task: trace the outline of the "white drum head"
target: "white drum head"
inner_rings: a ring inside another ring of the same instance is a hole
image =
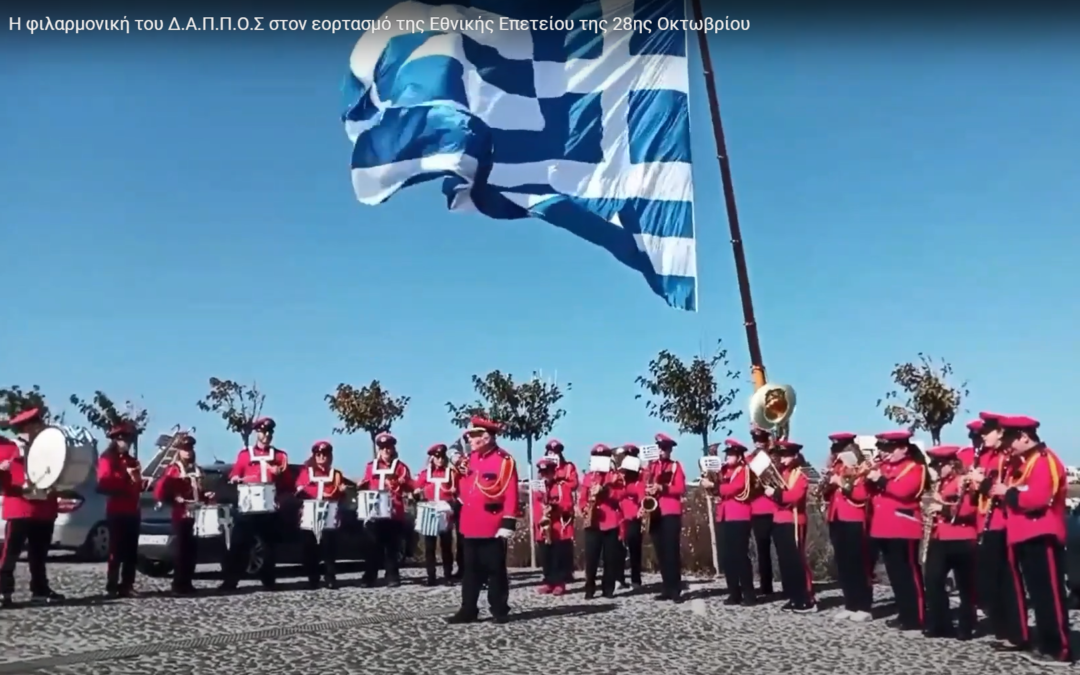
[[[27,453],[26,460],[26,471],[28,481],[34,486],[40,489],[50,489],[60,478],[67,458],[68,446],[68,437],[61,429],[54,427],[48,427],[40,432],[34,439]]]

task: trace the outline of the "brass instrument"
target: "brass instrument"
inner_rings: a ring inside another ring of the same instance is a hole
[[[923,519],[923,528],[921,540],[920,561],[920,565],[925,565],[927,559],[929,546],[938,514],[935,510],[926,514]]]
[[[639,516],[642,521],[642,531],[645,532],[649,531],[652,514],[658,509],[659,505],[657,498],[649,494],[654,485],[652,477],[651,465],[645,475],[644,495],[639,510]]]
[[[769,466],[762,474],[757,476],[759,483],[764,487],[782,491],[787,489],[787,485],[779,470],[772,462]]]
[[[590,487],[589,491],[585,517],[585,526],[588,527],[594,523],[596,515],[597,500],[600,492],[603,487],[601,483],[593,483]]]
[[[553,539],[552,524],[552,516],[553,506],[549,501],[544,508],[542,516],[538,523],[539,526],[543,534],[544,543],[551,544]]]

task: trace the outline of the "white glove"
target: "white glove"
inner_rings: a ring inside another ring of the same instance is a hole
[[[496,536],[498,538],[507,539],[511,537],[513,532],[510,529],[501,528],[497,531]]]
[[[767,487],[766,489],[765,487],[764,493],[766,496],[771,497],[775,494],[775,489],[771,487]]]

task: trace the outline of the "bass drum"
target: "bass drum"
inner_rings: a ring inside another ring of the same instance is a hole
[[[26,455],[26,471],[28,483],[40,490],[71,490],[85,482],[95,470],[97,459],[96,441],[87,430],[79,428],[66,428],[51,426],[40,432],[31,443]]]

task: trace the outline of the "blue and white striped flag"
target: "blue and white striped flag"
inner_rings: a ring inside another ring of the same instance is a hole
[[[521,0],[483,0],[451,4],[431,0],[398,3],[385,15],[387,30],[368,30],[351,53],[344,123],[352,144],[352,181],[359,202],[378,205],[405,186],[441,177],[450,210],[477,211],[497,219],[539,218],[600,246],[643,275],[653,290],[675,308],[696,310],[696,263],[688,97],[687,33],[680,27],[685,15],[682,0],[550,0],[543,4]]]

